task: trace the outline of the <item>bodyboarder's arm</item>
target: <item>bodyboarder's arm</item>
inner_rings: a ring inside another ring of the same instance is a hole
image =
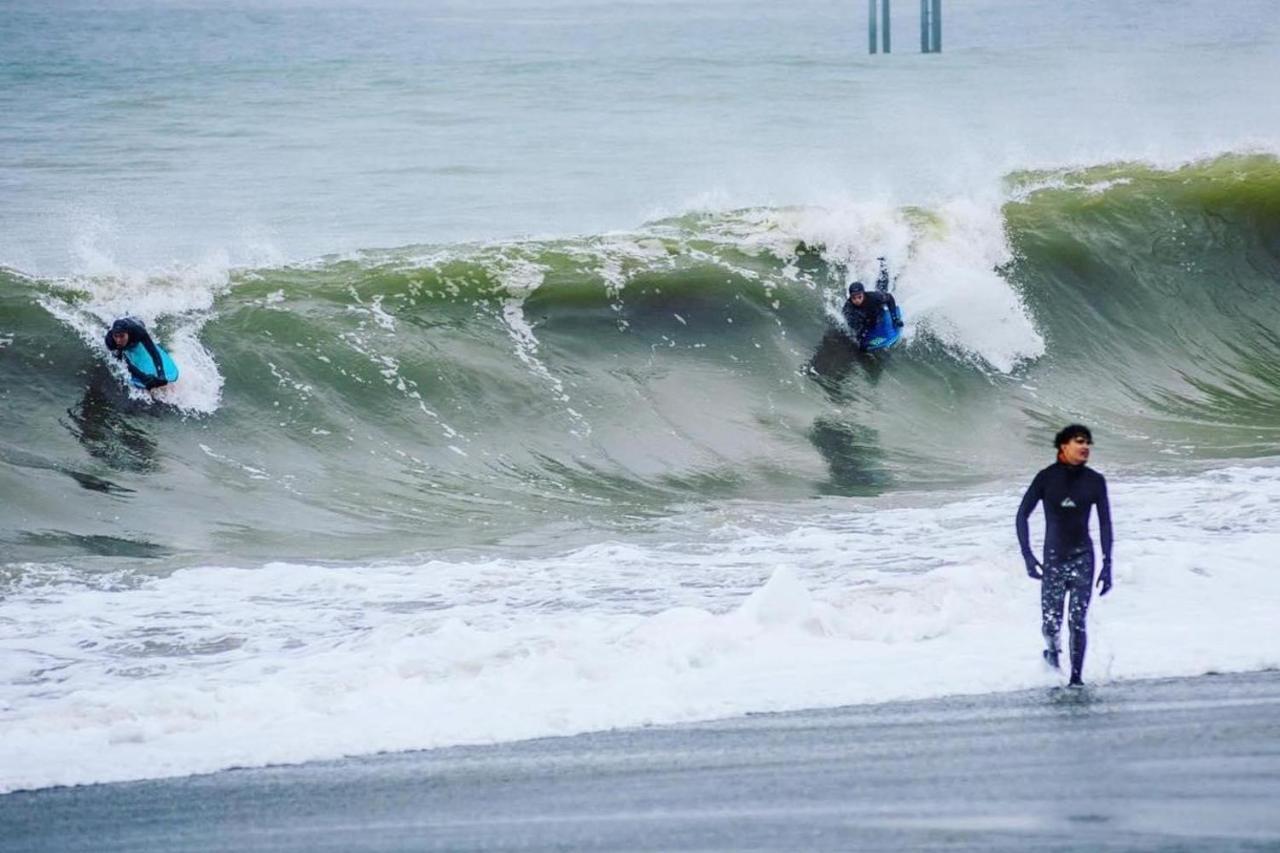
[[[902,328],[904,324],[894,296],[890,293],[885,292],[887,308],[889,308],[891,320],[896,328]]]

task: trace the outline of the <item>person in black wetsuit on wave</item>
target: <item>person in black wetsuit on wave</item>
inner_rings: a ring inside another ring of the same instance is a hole
[[[888,292],[889,282],[888,270],[881,258],[881,267],[876,290],[869,293],[861,281],[856,281],[848,286],[848,298],[842,307],[842,313],[858,345],[860,351],[867,352],[869,340],[878,323],[884,309],[887,305],[894,326],[900,329],[904,326],[900,311],[892,294]]]
[[[1016,515],[1016,533],[1029,577],[1041,581],[1042,631],[1046,645],[1044,660],[1056,669],[1059,664],[1059,634],[1062,622],[1064,601],[1069,595],[1068,620],[1070,634],[1071,686],[1082,686],[1082,670],[1086,647],[1086,617],[1094,582],[1094,550],[1089,534],[1089,519],[1092,508],[1096,505],[1104,564],[1096,582],[1103,596],[1112,588],[1112,525],[1105,478],[1099,473],[1086,467],[1093,439],[1089,428],[1074,423],[1059,431],[1054,439],[1058,461],[1038,472],[1024,495]],[[1038,502],[1043,502],[1046,521],[1043,564],[1037,561],[1030,546],[1028,519]]]

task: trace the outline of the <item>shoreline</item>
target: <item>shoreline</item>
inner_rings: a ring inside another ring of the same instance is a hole
[[[703,723],[646,727],[482,746],[464,746],[154,780],[20,791],[0,796],[0,827],[15,851],[133,850],[712,849],[1024,849],[1051,843],[1055,849],[1145,848],[1176,843],[1182,849],[1251,849],[1280,844],[1280,670],[1101,684],[1079,691],[1057,688],[741,716]]]

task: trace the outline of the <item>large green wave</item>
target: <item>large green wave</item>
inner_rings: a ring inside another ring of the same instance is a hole
[[[1115,165],[1060,174],[1018,176],[1021,181],[1051,184],[1004,208],[1017,259],[1009,271],[1045,328],[1051,356],[1040,372],[1052,377],[1063,398],[1124,423],[1145,424],[1159,442],[1191,442],[1210,453],[1273,453],[1280,402],[1280,190],[1280,163],[1270,156],[1230,156],[1166,172],[1141,165]]]
[[[1133,163],[1010,176],[1009,199],[990,221],[965,205],[853,214],[796,209],[694,214],[653,223],[634,233],[570,239],[404,248],[269,269],[240,270],[213,284],[154,277],[129,284],[107,277],[48,282],[0,271],[0,487],[8,508],[0,533],[12,560],[166,556],[173,559],[352,558],[430,548],[545,544],[552,538],[660,518],[684,506],[726,499],[778,500],[944,488],[1018,475],[1048,456],[1047,435],[1068,418],[1093,424],[1109,465],[1150,466],[1275,454],[1280,433],[1280,163],[1267,156],[1231,156],[1166,171]],[[184,377],[207,396],[159,406],[131,397],[97,343],[98,330],[133,294],[145,308],[161,341],[181,341],[212,360],[189,359]],[[834,318],[847,276],[873,274],[877,255],[887,253],[910,324],[907,343],[884,358],[852,353]]]

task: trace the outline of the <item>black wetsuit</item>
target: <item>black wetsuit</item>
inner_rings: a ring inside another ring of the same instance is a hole
[[[1113,537],[1105,477],[1086,466],[1056,462],[1038,473],[1025,493],[1017,513],[1016,528],[1022,555],[1029,562],[1034,559],[1030,545],[1028,519],[1037,502],[1043,502],[1046,522],[1043,558],[1042,598],[1042,630],[1052,659],[1056,660],[1065,597],[1070,596],[1069,620],[1072,672],[1072,682],[1079,682],[1087,643],[1086,618],[1094,580],[1094,551],[1088,528],[1091,509],[1097,505],[1104,569],[1109,570]]]
[[[126,359],[125,364],[131,375],[149,389],[160,387],[168,383],[160,353],[145,327],[140,321],[132,318],[124,318],[115,321],[106,334],[105,341],[106,347],[119,359],[123,359],[125,349],[135,344],[141,344],[150,356],[155,366],[155,375],[150,375],[142,372]],[[113,339],[113,334],[122,330],[128,334],[128,341],[124,348],[118,348]]]
[[[880,319],[883,309],[887,306],[896,324],[901,322],[895,299],[889,292],[870,291],[865,292],[861,306],[856,306],[848,299],[843,306],[843,315],[860,347],[865,348],[868,338]]]

